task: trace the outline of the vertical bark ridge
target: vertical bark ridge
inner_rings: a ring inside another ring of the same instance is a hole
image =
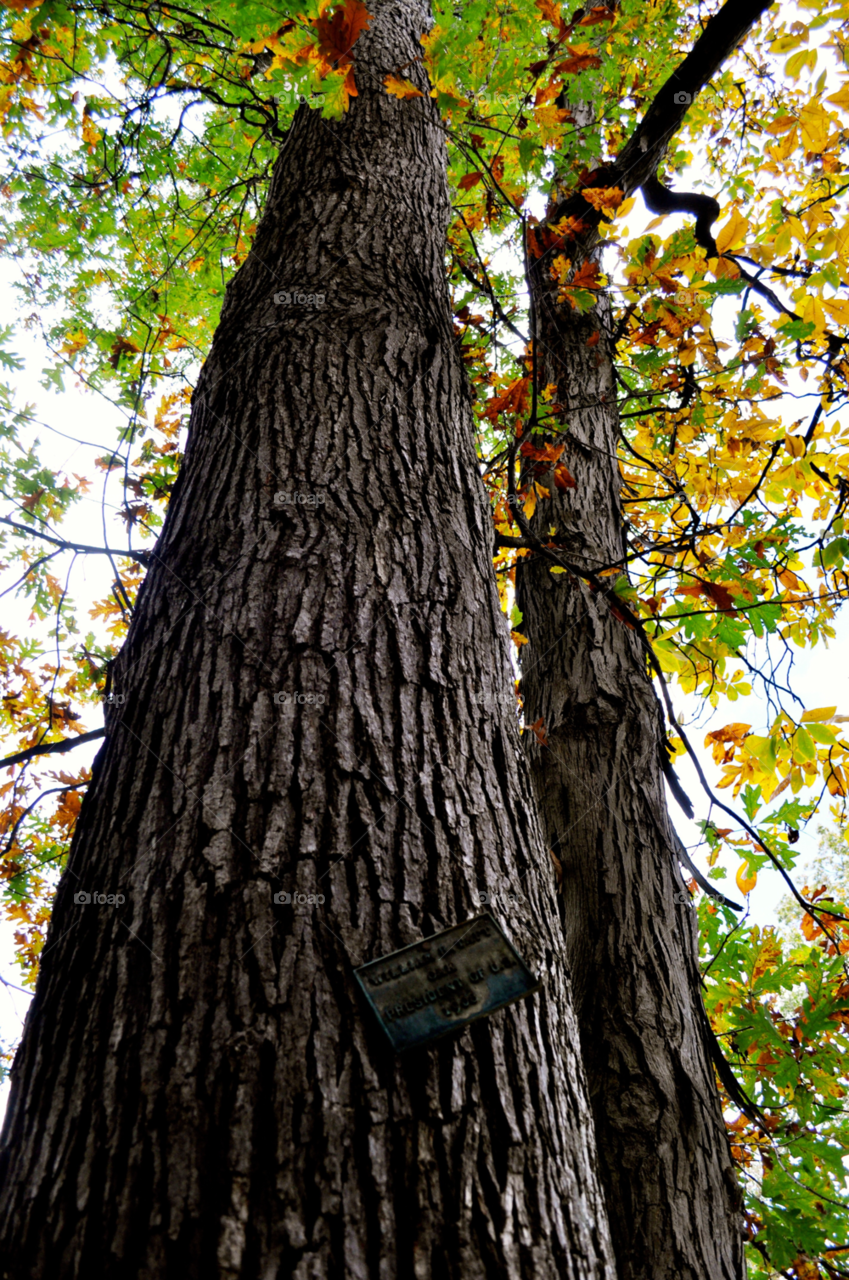
[[[7,1280],[209,1280],[432,1277],[614,1280],[562,934],[515,720],[498,695],[510,687],[508,637],[492,578],[488,509],[475,461],[467,390],[452,340],[442,253],[448,213],[443,140],[432,101],[398,103],[379,88],[383,75],[414,58],[425,11],[410,3],[373,3],[373,25],[356,47],[359,96],[339,124],[301,111],[284,145],[253,252],[228,288],[220,325],[195,393],[186,460],[112,685],[126,700],[110,717],[80,818],[16,1066],[0,1161],[0,1274]],[[356,997],[352,968],[476,912],[477,893],[509,884],[527,896],[505,926],[547,985],[540,994],[406,1060],[393,1057]],[[76,890],[124,896],[123,907],[78,906]],[[285,290],[325,295],[324,306],[274,303]],[[274,904],[277,891],[325,897],[322,904]]]

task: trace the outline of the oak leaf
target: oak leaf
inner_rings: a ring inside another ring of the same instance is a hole
[[[385,77],[383,82],[389,95],[393,96],[400,100],[409,100],[418,97],[424,97],[423,93],[409,80],[400,78],[390,73]]]

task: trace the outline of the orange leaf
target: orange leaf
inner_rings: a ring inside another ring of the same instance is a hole
[[[589,26],[608,21],[615,21],[615,11],[603,5],[594,7],[580,19],[578,25],[583,26]]]
[[[424,97],[423,93],[407,79],[398,78],[391,73],[385,77],[383,82],[389,94],[400,100],[407,100],[419,97]]]
[[[527,392],[530,382],[528,376],[514,380],[501,396],[496,396],[490,400],[484,412],[484,416],[494,423],[499,413],[521,413],[527,408]]]
[[[806,913],[801,923],[801,930],[803,934],[808,941],[813,941],[815,937],[820,935],[822,931],[816,923],[811,915]]]
[[[751,725],[743,722],[734,722],[718,730],[709,732],[705,738],[705,745],[714,742],[718,743],[732,741],[739,744],[751,730]]]
[[[598,279],[599,275],[598,263],[591,261],[586,261],[579,268],[569,285],[570,288],[582,288],[586,289],[597,290],[602,287]]]
[[[362,31],[369,26],[371,16],[360,0],[344,0],[344,4],[336,8],[331,18],[327,11],[316,20],[316,28],[319,39],[319,51],[332,65],[341,68],[352,64],[351,51]]]
[[[734,600],[727,588],[717,583],[710,582],[703,584],[705,592],[721,610],[727,612],[732,616],[736,617],[737,615],[734,605]]]
[[[555,468],[554,477],[555,486],[562,491],[576,488],[576,481],[565,465],[561,463]]]
[[[524,727],[533,732],[542,746],[547,746],[547,736],[542,716],[532,724]]]
[[[551,443],[547,444],[540,448],[536,446],[530,441],[526,441],[521,447],[521,451],[522,455],[534,461],[556,463],[562,453],[565,446],[561,445],[557,446]]]
[[[590,45],[582,44],[573,46],[568,46],[570,57],[556,65],[556,70],[559,74],[576,73],[585,69],[596,68],[602,66],[602,60],[595,52]]]
[[[135,353],[139,351],[138,346],[131,341],[123,338],[117,338],[110,348],[111,353],[109,361],[113,368],[117,369],[122,355],[127,354]]]
[[[617,208],[622,202],[624,195],[622,189],[615,187],[611,188],[603,187],[587,187],[581,193],[584,199],[596,210],[611,208]]]
[[[558,42],[564,38],[568,29],[565,23],[558,7],[553,0],[535,0],[535,5],[541,13],[542,17],[557,28]]]

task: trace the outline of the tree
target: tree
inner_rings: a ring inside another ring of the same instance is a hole
[[[545,735],[531,737],[529,755],[547,838],[561,865],[565,925],[613,1238],[621,1277],[742,1276],[741,1192],[734,1175],[713,1073],[716,1044],[701,1001],[694,914],[679,871],[680,846],[666,810],[664,716],[651,685],[653,650],[622,612],[623,601],[605,590],[598,574],[627,565],[618,456],[620,424],[616,391],[614,326],[606,297],[585,313],[562,302],[562,274],[544,237],[531,230],[529,237],[534,314],[535,381],[552,389],[569,430],[560,432],[550,418],[521,448],[524,487],[548,468],[550,496],[528,522],[519,514],[530,548],[556,540],[558,551],[523,561],[517,576],[517,600],[524,616],[522,687],[527,720],[545,725]],[[560,248],[578,278],[596,287],[601,265],[593,191],[616,192],[618,202],[653,180],[689,104],[769,5],[727,5],[710,21],[689,55],[659,90],[643,120],[611,166],[597,170],[566,200],[557,184],[545,220],[566,226]],[[586,104],[571,104],[577,120],[591,121]],[[522,435],[538,425],[532,410]]]
[[[765,864],[792,869],[791,831],[815,810],[804,785],[845,795],[844,744],[835,707],[788,715],[774,664],[751,651],[750,636],[816,643],[845,592],[840,430],[827,421],[844,396],[842,275],[839,115],[794,83],[816,68],[815,30],[840,43],[840,9],[811,24],[767,21],[737,54],[734,48],[767,5],[724,6],[705,26],[685,5],[600,7],[567,15],[547,0],[500,8],[436,6],[437,27],[372,73],[363,53],[376,30],[356,3],[285,18],[276,31],[250,5],[192,14],[124,5],[118,11],[19,19],[1,107],[13,128],[14,232],[39,255],[32,303],[70,289],[74,312],[49,334],[58,358],[98,386],[117,385],[129,421],[101,469],[122,469],[128,558],[74,542],[54,529],[80,491],[42,467],[37,451],[7,472],[25,591],[71,631],[74,611],[46,564],[60,553],[111,555],[114,597],[99,606],[117,641],[136,607],[123,655],[93,635],[44,692],[27,652],[7,649],[25,684],[10,702],[18,742],[7,815],[10,882],[32,972],[47,906],[38,900],[43,865],[63,853],[86,776],[60,774],[53,822],[32,817],[41,794],[29,764],[73,743],[81,692],[107,692],[109,740],[139,715],[164,718],[166,745],[191,766],[173,700],[132,708],[123,672],[134,644],[144,652],[181,578],[204,599],[198,548],[186,532],[197,520],[217,551],[218,613],[266,659],[263,603],[273,596],[307,646],[298,652],[299,726],[324,705],[357,613],[340,615],[331,648],[307,643],[329,578],[313,583],[312,560],[340,491],[317,490],[319,469],[350,422],[359,520],[336,528],[338,569],[355,601],[361,580],[341,549],[390,542],[375,577],[396,561],[403,600],[431,543],[443,555],[448,645],[428,661],[435,688],[469,679],[480,654],[493,655],[472,707],[439,705],[425,721],[426,759],[441,759],[432,738],[447,736],[473,772],[480,754],[460,724],[498,700],[498,618],[464,624],[487,594],[486,539],[467,438],[386,441],[387,457],[364,451],[361,397],[381,393],[402,423],[413,405],[454,423],[469,415],[451,364],[439,264],[447,206],[425,198],[427,233],[382,234],[366,257],[349,233],[382,215],[365,196],[373,159],[340,160],[324,136],[362,138],[360,121],[413,120],[421,138],[438,128],[416,60],[423,58],[450,145],[456,216],[449,229],[457,341],[478,396],[478,437],[495,518],[501,593],[521,648],[526,741],[550,858],[546,859],[519,764],[484,752],[514,825],[525,814],[527,863],[500,854],[495,876],[512,891],[533,877],[552,964],[560,965],[546,877],[563,880],[563,922],[576,986],[582,1057],[593,1099],[599,1156],[619,1276],[740,1275],[738,1201],[730,1161],[748,1178],[747,1232],[756,1274],[839,1274],[837,1191],[841,1178],[831,1084],[799,1051],[806,1036],[838,1073],[845,996],[840,915],[796,891],[818,953],[788,964],[757,929],[745,931],[678,842],[663,804],[661,774],[689,810],[667,757],[693,748],[672,711],[668,682],[734,701],[750,669],[780,712],[764,737],[737,722],[707,736],[747,817],[724,805],[733,826],[704,825],[712,866],[722,844],[743,856],[737,888],[748,894]],[[349,411],[341,427],[294,425],[284,415],[304,405],[265,385],[280,352],[257,339],[235,388],[214,382],[230,347],[249,344],[258,316],[291,339],[291,316],[261,292],[262,259],[304,265],[281,292],[313,288],[313,269],[341,246],[360,312],[322,346],[322,303],[304,313],[308,341],[291,368]],[[287,447],[300,485],[271,504],[272,538],[303,551],[303,600],[264,569],[248,461],[239,521],[220,481],[191,481],[238,450],[210,413],[232,426],[234,396],[271,482]],[[218,262],[228,252],[239,265],[196,397],[190,446],[156,553],[133,547],[134,529],[152,534],[175,480],[181,390],[162,401],[151,429],[142,408],[156,382],[186,376],[185,356],[214,323]],[[354,726],[368,725],[367,779],[352,791],[364,842],[378,819],[377,873],[409,881],[375,777],[387,779],[390,749],[358,707],[363,666],[351,673]],[[710,176],[732,205],[714,241],[715,198],[670,191],[658,174],[684,163],[679,131],[707,149]],[[425,351],[390,367],[383,384],[361,327],[381,313],[376,282],[403,317],[381,332],[425,335]],[[78,122],[61,85],[91,71],[107,48],[128,76],[120,108],[92,93]],[[761,405],[781,397],[791,365],[817,380],[817,406],[804,434],[769,419]],[[374,651],[385,706],[406,707],[398,693],[431,641],[400,639]],[[709,1018],[766,1118],[741,1093],[703,1017],[692,919],[675,859],[689,866],[697,890]],[[631,243],[613,225],[640,186],[653,212],[691,215],[665,243],[651,233]],[[516,271],[493,266],[493,241],[517,236],[532,297],[527,341],[515,303]],[[47,158],[35,137],[40,106],[80,131],[75,152]],[[800,963],[810,998],[787,1026],[770,1002]],[[592,1179],[593,1143],[577,1153],[572,1129],[557,1138],[567,1177]],[[447,896],[445,842],[431,863],[419,828],[419,902],[434,878]],[[328,190],[299,162],[294,188],[282,176],[300,146],[328,160]],[[280,139],[286,139],[262,224],[254,230],[256,200]],[[418,918],[385,911],[389,945],[417,936]],[[251,831],[258,776],[246,777],[232,800]],[[117,328],[98,317],[94,294],[106,278],[122,319]],[[225,850],[215,868],[224,893],[250,863]],[[607,237],[620,260],[607,297],[598,243]],[[210,725],[187,744],[211,743],[224,711],[195,697]],[[308,127],[303,110],[284,134],[298,91],[323,111]],[[729,1157],[711,1072],[719,1069],[732,1145]],[[85,254],[57,192],[89,223]],[[73,848],[98,839],[89,798]],[[540,224],[524,208],[529,193],[546,191],[549,208]],[[455,766],[453,816],[475,788]],[[386,154],[396,194],[415,164],[399,165],[391,146]],[[728,360],[723,305],[741,299]],[[205,102],[202,146],[195,145],[186,113]],[[570,1025],[564,973],[554,979],[561,1025]],[[203,670],[202,639],[172,669]],[[421,777],[402,757],[392,764],[403,790]],[[607,1256],[602,1212],[599,1241],[586,1249],[591,1268]],[[439,165],[432,142],[420,145],[435,192]],[[756,817],[761,806],[792,785],[793,799]],[[764,280],[798,285],[788,306]],[[753,174],[781,175],[779,201]],[[352,365],[341,339],[361,344],[364,366]],[[510,714],[485,713],[509,743]],[[802,492],[818,502],[811,520],[798,518]],[[466,899],[478,870],[474,822]],[[650,684],[653,676],[665,701],[670,740]],[[439,896],[434,923],[458,917]],[[256,673],[240,683],[242,699],[258,689]],[[400,653],[394,678],[381,654]],[[769,68],[787,56],[780,85]],[[283,413],[283,445],[270,436]],[[110,785],[101,769],[91,796]],[[180,878],[166,852],[162,873]]]
[[[385,95],[383,77],[414,58],[422,9],[375,3],[373,23],[358,43],[358,104],[333,126],[304,109],[286,137],[251,253],[229,286],[216,336],[195,392],[188,449],[126,642],[112,668],[113,706],[56,902],[4,1132],[3,1276],[300,1275],[612,1276],[560,930],[512,714],[500,694],[508,686],[507,639],[491,577],[485,497],[472,450],[469,407],[452,339],[441,251],[448,217],[443,142],[434,115]],[[524,883],[533,917],[515,928],[524,951],[548,979],[536,1002],[474,1028],[462,1043],[402,1066],[384,1049],[356,1001],[352,968],[469,913],[478,889]],[[127,900],[127,912],[78,903],[80,892]],[[306,897],[305,909],[275,905],[275,890]]]

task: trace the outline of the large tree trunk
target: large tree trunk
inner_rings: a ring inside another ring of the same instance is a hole
[[[400,103],[383,93],[382,77],[401,64],[412,77],[425,12],[412,3],[370,3],[376,18],[355,48],[359,97],[339,124],[302,110],[285,142],[252,254],[229,287],[219,329],[196,391],[186,463],[112,683],[118,698],[73,843],[13,1079],[2,1160],[0,1272],[7,1280],[383,1277],[612,1279],[613,1268],[552,878],[509,705],[508,641],[491,571],[491,527],[473,450],[468,398],[449,323],[443,252],[448,210],[443,139],[430,98]],[[542,992],[433,1047],[395,1059],[357,996],[352,968],[475,913],[479,891],[507,886],[527,897],[504,924],[545,983]],[[323,305],[274,303],[275,292],[324,294]],[[78,890],[125,897],[125,905],[75,904]],[[323,904],[275,905],[276,891],[324,896]]]
[[[609,596],[566,574],[550,575],[550,562],[539,555],[520,561],[516,593],[530,644],[523,646],[522,687],[526,722],[544,719],[547,746],[528,733],[528,753],[547,838],[563,868],[563,912],[619,1280],[737,1280],[744,1272],[740,1204],[708,1048],[706,1016],[701,1002],[696,923],[675,857],[678,844],[667,811],[662,771],[663,723],[638,637],[612,611]],[[625,561],[625,544],[620,496],[618,410],[607,298],[584,317],[558,301],[545,256],[531,274],[537,318],[538,384],[555,383],[567,426],[562,457],[577,486],[540,503],[533,522],[543,538],[556,525],[565,561],[592,574]],[[581,261],[581,245],[575,242],[568,256]]]

